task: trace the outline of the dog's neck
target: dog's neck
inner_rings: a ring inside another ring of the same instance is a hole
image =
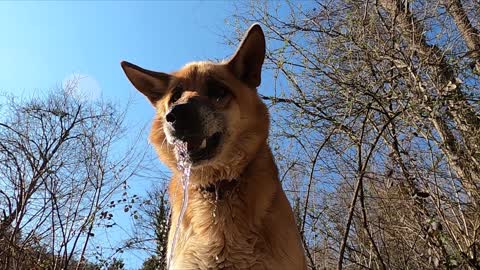
[[[277,178],[277,171],[269,146],[265,143],[260,146],[255,159],[251,160],[244,160],[235,166],[238,170],[223,169],[221,165],[212,170],[192,169],[190,176],[190,186],[189,190],[194,194],[200,195],[205,202],[214,202],[229,201],[235,195],[240,195],[245,193],[241,191],[249,188],[252,174],[257,176],[260,175],[262,179]],[[182,173],[176,169],[175,173],[176,175],[173,190],[178,196],[182,197],[181,184]],[[252,193],[257,191],[248,191]]]
[[[206,199],[212,201],[218,201],[223,200],[227,198],[232,194],[238,192],[240,184],[240,180],[236,179],[221,179],[209,184],[203,185],[197,185],[193,188],[202,195]]]

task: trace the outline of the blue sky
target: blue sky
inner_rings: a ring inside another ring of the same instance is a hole
[[[124,75],[119,64],[121,60],[126,60],[150,69],[168,72],[177,69],[192,60],[227,58],[234,49],[224,45],[223,34],[229,34],[230,29],[225,25],[225,19],[232,15],[234,7],[232,2],[225,1],[169,2],[0,2],[0,92],[12,93],[16,95],[31,96],[53,89],[75,73],[88,78],[83,81],[83,88],[95,88],[103,98],[116,101],[121,104],[133,98],[128,119],[130,124],[148,123],[153,115],[153,110],[145,99],[135,91]],[[124,255],[128,269],[135,269],[139,267],[145,254]],[[136,192],[141,193],[146,186],[131,184]]]
[[[222,42],[220,35],[225,31],[225,18],[231,13],[232,7],[231,2],[190,2],[47,2],[37,3],[23,2],[19,3],[9,2],[0,2],[0,30],[2,37],[0,44],[0,58],[3,62],[0,66],[0,90],[19,92],[51,88],[73,73],[86,74],[93,77],[98,83],[105,97],[126,98],[132,89],[121,71],[119,64],[120,60],[127,60],[149,68],[164,71],[170,71],[178,68],[188,61],[227,56],[230,51]]]

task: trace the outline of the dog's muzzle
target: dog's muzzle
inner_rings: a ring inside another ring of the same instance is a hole
[[[173,139],[173,143],[179,140],[187,143],[188,153],[192,162],[209,159],[214,156],[222,138],[221,120],[219,116],[211,107],[196,100],[192,99],[189,102],[175,105],[171,107],[170,111],[166,114],[165,118],[167,125],[167,131]]]

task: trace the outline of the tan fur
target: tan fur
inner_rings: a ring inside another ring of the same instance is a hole
[[[180,226],[179,236],[173,251],[171,269],[283,269],[287,270],[306,269],[305,258],[300,236],[296,226],[291,207],[281,186],[273,156],[267,142],[269,123],[268,111],[256,91],[235,77],[225,63],[196,62],[187,65],[177,72],[172,73],[174,80],[170,81],[167,90],[178,80],[182,81],[185,91],[181,98],[205,97],[205,77],[210,76],[224,83],[231,91],[231,98],[224,104],[220,104],[216,109],[222,112],[226,125],[226,135],[219,152],[213,159],[192,167],[187,210],[181,224],[176,224],[181,208],[183,195],[181,179],[181,174],[178,170],[172,144],[168,144],[164,128],[165,115],[169,108],[170,89],[166,92],[162,98],[153,102],[156,112],[150,135],[150,142],[155,148],[161,160],[172,170],[173,174],[169,188],[172,211],[171,228],[169,233],[168,254],[172,253],[170,249],[175,228]],[[216,202],[202,195],[197,188],[221,179],[238,179],[239,185],[232,194],[225,199]]]

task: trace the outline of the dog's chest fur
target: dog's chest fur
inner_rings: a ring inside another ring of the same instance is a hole
[[[174,269],[265,269],[265,257],[266,241],[262,237],[260,221],[251,219],[252,214],[245,211],[252,211],[251,205],[247,205],[248,201],[243,198],[243,193],[240,188],[236,188],[217,201],[214,194],[207,195],[201,192],[192,192],[190,201],[185,220],[181,226],[182,232],[181,244],[174,249],[179,258],[183,258],[181,262],[174,262]]]

